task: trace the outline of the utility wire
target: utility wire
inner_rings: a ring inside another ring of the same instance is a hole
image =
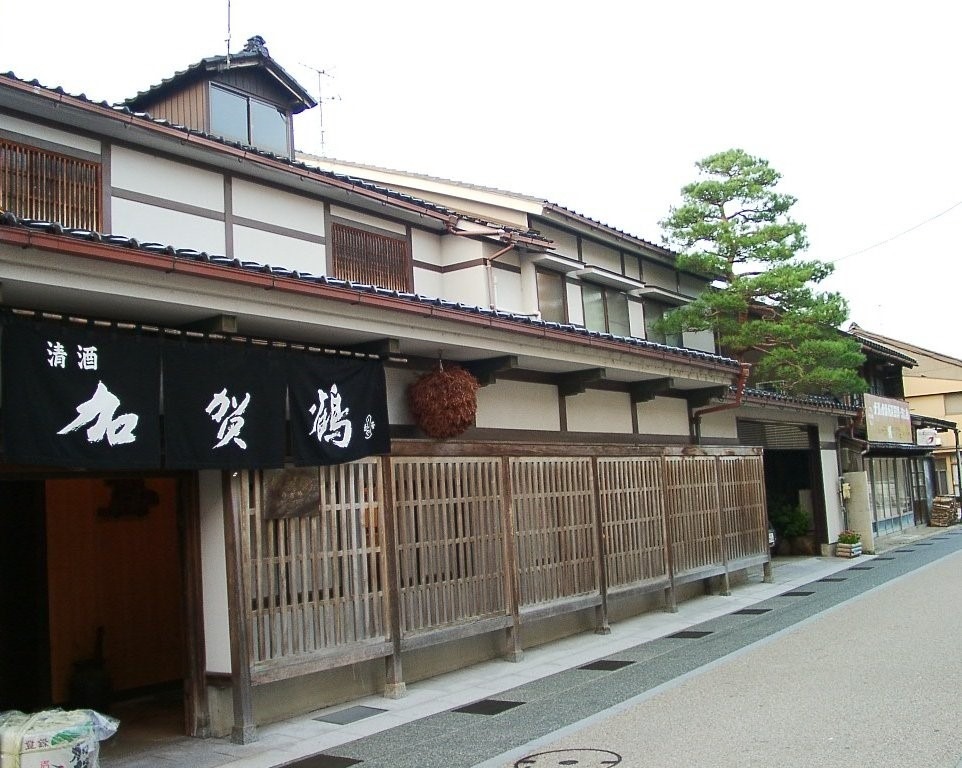
[[[947,214],[956,208],[962,205],[962,201],[959,201],[940,213],[936,214],[917,224],[884,240],[875,243],[859,250],[837,258],[826,260],[830,263],[836,263],[840,261],[866,252],[893,241]]]

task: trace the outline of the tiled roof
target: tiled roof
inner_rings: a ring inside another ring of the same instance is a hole
[[[713,365],[738,369],[737,361],[722,356],[691,349],[672,347],[633,337],[627,337],[589,330],[583,326],[544,321],[527,315],[445,300],[441,298],[399,291],[293,270],[252,261],[244,261],[190,249],[175,249],[171,245],[149,242],[142,243],[126,236],[65,228],[57,223],[19,218],[10,212],[0,213],[0,226],[19,227],[82,240],[97,242],[190,261],[198,261],[242,271],[263,273],[341,289],[346,291],[368,293],[384,297],[391,297],[416,304],[434,306],[470,315],[480,315],[519,325],[534,326],[568,334],[573,341],[581,339],[595,339],[613,342],[624,345],[625,351],[644,350]]]
[[[783,404],[789,406],[804,406],[853,414],[858,413],[859,407],[847,405],[833,397],[809,395],[805,396],[788,395],[760,389],[747,388],[744,395],[752,400],[768,402],[774,404]]]
[[[143,104],[171,88],[177,87],[181,82],[192,80],[205,73],[223,70],[228,63],[233,66],[261,66],[286,86],[295,96],[300,103],[300,108],[293,111],[297,112],[316,106],[317,102],[309,92],[305,89],[270,56],[262,38],[254,37],[249,40],[246,47],[238,53],[207,57],[191,65],[134,96],[121,103],[137,111]]]
[[[443,218],[455,218],[515,234],[543,243],[547,248],[552,241],[532,231],[492,223],[477,217],[470,216],[438,204],[353,176],[322,170],[314,166],[244,144],[183,126],[164,119],[153,118],[147,113],[134,111],[124,105],[113,105],[105,101],[98,102],[90,99],[84,94],[69,94],[61,87],[45,86],[36,80],[28,81],[22,79],[12,72],[0,73],[0,86],[4,78],[34,88],[40,88],[55,94],[75,99],[81,103],[111,110],[119,116],[132,117],[141,121],[146,125],[154,125],[181,131],[186,135],[195,135],[224,146],[242,150],[248,155],[258,156],[316,176],[321,180],[328,179],[348,184],[361,192],[369,192],[380,197],[391,199],[429,211]]]

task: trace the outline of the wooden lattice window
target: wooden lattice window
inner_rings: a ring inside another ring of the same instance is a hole
[[[101,164],[0,139],[0,210],[9,211],[23,218],[55,222],[69,228],[99,231],[101,227]]]
[[[331,238],[332,242],[332,277],[409,293],[413,288],[413,271],[406,240],[402,238],[373,232],[332,222]]]

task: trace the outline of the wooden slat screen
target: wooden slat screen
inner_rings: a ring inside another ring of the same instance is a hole
[[[394,460],[394,500],[397,542],[401,623],[403,633],[414,633],[505,613],[500,467],[499,459],[471,458],[450,459],[399,458]]]
[[[413,268],[405,239],[371,232],[337,223],[331,223],[332,276],[341,279],[406,292],[413,290]]]
[[[726,554],[729,561],[754,556],[767,549],[767,517],[765,501],[763,459],[759,456],[723,457],[719,459],[719,467],[722,511],[726,536]]]
[[[373,639],[389,637],[385,600],[380,464],[376,458],[348,464],[304,470],[272,470],[244,473],[247,492],[246,514],[242,515],[245,576],[250,598],[249,633],[254,663],[296,656]],[[268,517],[274,498],[284,495],[301,499],[298,514],[285,517]]]
[[[0,139],[0,210],[9,211],[23,218],[61,223],[66,228],[100,231],[101,226],[101,167],[99,163],[86,161]]]
[[[671,536],[674,574],[678,576],[723,563],[720,547],[718,524],[718,492],[714,456],[702,457],[669,457],[665,458],[666,490],[669,507],[669,524]]]
[[[529,606],[593,592],[598,589],[594,524],[595,506],[593,501],[592,470],[589,458],[512,458],[510,462],[519,580],[519,604]]]
[[[606,551],[607,583],[609,588],[632,585],[667,576],[668,568],[665,555],[664,500],[662,462],[660,458],[626,458],[599,459],[599,494],[601,505],[600,513]]]

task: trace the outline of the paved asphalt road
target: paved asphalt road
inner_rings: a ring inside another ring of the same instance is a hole
[[[852,589],[852,597],[619,704],[478,765],[485,766],[597,766],[709,768],[756,766],[873,766],[954,768],[962,763],[962,539],[956,531],[938,540],[897,550],[871,561],[872,569],[844,572],[845,583],[816,583],[814,591],[768,601],[777,604],[818,600],[822,591]],[[713,642],[713,635],[686,641],[694,645]],[[724,624],[714,630],[724,635]]]

